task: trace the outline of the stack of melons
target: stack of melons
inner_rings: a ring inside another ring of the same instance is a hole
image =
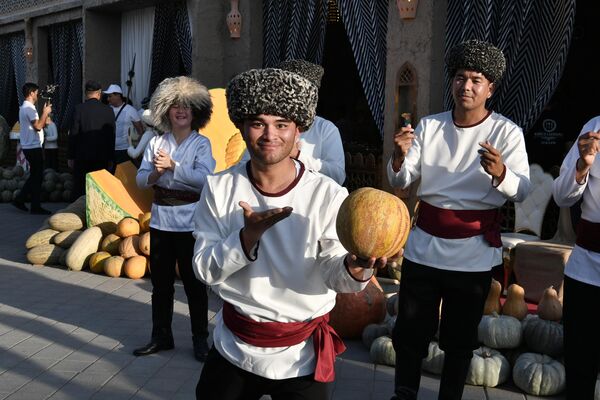
[[[49,168],[43,171],[43,178],[40,195],[42,202],[55,202],[70,201],[73,184],[73,178],[72,174],[67,172],[59,173],[53,169]],[[10,202],[14,200],[24,185],[29,175],[20,165],[9,167],[0,167],[0,202]]]

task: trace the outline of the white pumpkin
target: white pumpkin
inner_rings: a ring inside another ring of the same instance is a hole
[[[383,336],[374,340],[371,346],[370,351],[370,357],[373,363],[378,364],[382,364],[386,365],[395,366],[396,355],[393,346],[391,338],[387,336]]]
[[[467,377],[465,383],[472,385],[490,387],[494,387],[507,381],[510,375],[510,366],[508,361],[499,351],[483,346],[474,351]]]
[[[362,336],[362,340],[364,345],[370,350],[372,344],[374,340],[382,336],[386,336],[388,333],[388,329],[387,325],[383,324],[369,324],[363,329]]]
[[[549,355],[555,357],[561,355],[564,347],[563,340],[564,335],[563,331],[563,327],[560,323],[542,319],[536,316],[529,319],[523,330],[523,337],[528,349],[533,352]]]
[[[537,396],[549,396],[557,394],[563,391],[566,385],[565,378],[565,370],[563,365],[559,362],[546,355],[535,353],[523,353],[517,360],[513,369],[513,380],[516,386],[525,392]]]
[[[428,354],[426,358],[422,362],[422,369],[430,373],[441,375],[443,367],[444,362],[445,354],[443,350],[439,348],[438,342],[433,341],[429,343],[428,350]]]
[[[478,327],[478,338],[485,346],[497,349],[517,348],[520,344],[522,335],[521,328],[521,322],[514,317],[505,315],[498,315],[495,311],[492,314],[483,316]]]

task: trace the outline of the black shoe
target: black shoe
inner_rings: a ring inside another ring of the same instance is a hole
[[[12,205],[20,210],[27,212],[29,211],[29,210],[26,205],[22,202],[16,201],[16,200],[12,202]]]
[[[193,336],[193,344],[194,356],[197,361],[202,362],[206,360],[208,353],[209,349],[206,338],[201,337]]]
[[[163,350],[170,350],[174,348],[174,344],[173,341],[168,342],[152,340],[151,342],[144,346],[133,351],[133,355],[138,356],[143,356],[153,354]]]
[[[30,212],[31,214],[38,215],[51,215],[52,213],[52,212],[43,208],[39,207],[40,208],[32,208]]]

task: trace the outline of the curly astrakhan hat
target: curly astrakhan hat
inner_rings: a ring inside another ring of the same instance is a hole
[[[318,97],[318,88],[308,80],[297,74],[280,69],[268,68],[266,69],[255,69],[244,72],[233,78],[229,83],[226,90],[227,105],[230,119],[236,124],[241,123],[247,118],[254,115],[265,114],[283,117],[295,122],[302,132],[306,130],[312,125],[315,116]]]
[[[482,73],[490,82],[497,82],[502,76],[506,67],[506,61],[503,52],[498,48],[487,42],[473,39],[461,43],[453,47],[449,52],[446,58],[446,63],[450,76],[454,76],[457,70],[464,69]]]
[[[205,86],[196,80],[186,76],[180,76],[164,79],[158,86],[151,97],[149,107],[155,127],[163,132],[167,132],[171,130],[171,126],[168,113],[169,109],[172,105],[179,105],[192,108],[192,129],[201,129],[209,122],[213,106],[210,94]]]
[[[322,66],[300,59],[291,59],[293,60],[282,61],[277,67],[277,68],[289,71],[297,74],[311,81],[319,89],[324,72],[324,70]]]

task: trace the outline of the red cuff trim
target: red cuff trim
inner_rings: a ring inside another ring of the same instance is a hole
[[[494,177],[492,177],[492,185],[495,189],[496,188],[502,183],[505,178],[506,174],[506,166],[507,165],[503,164],[503,171],[501,175],[497,180],[497,184],[494,185]]]
[[[251,255],[248,249],[245,247],[243,238],[242,237],[242,233],[243,227],[239,232],[239,236],[242,248],[244,253],[248,260],[252,262],[257,260],[257,254],[260,243],[260,241],[258,242],[257,243],[255,247],[254,254]]]
[[[364,283],[369,281],[373,276],[374,274],[374,269],[372,275],[368,278],[364,280],[359,279],[354,276],[349,269],[349,265],[345,256],[343,262],[347,272],[351,277],[354,280],[358,282]]]

